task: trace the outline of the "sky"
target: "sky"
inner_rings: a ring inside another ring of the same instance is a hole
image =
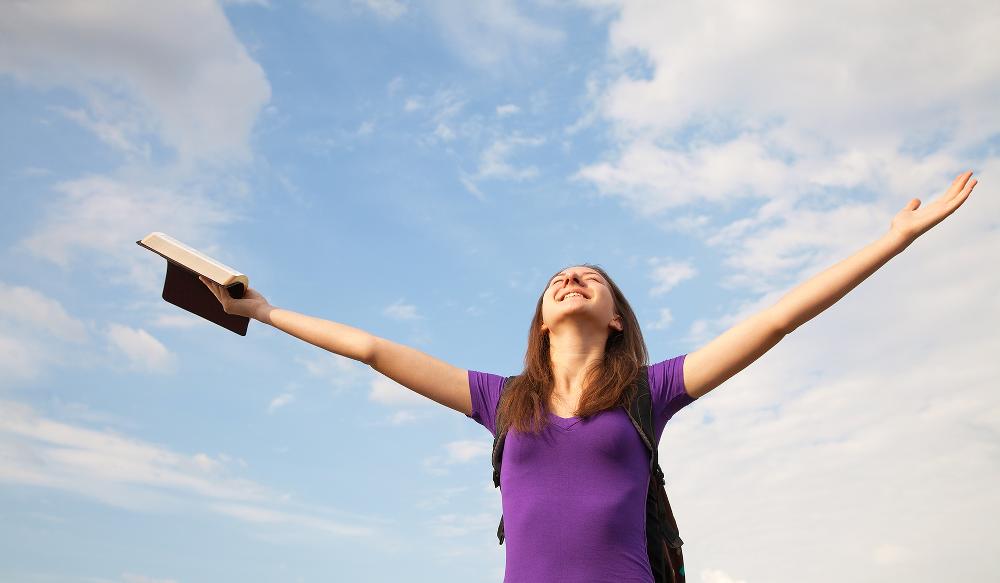
[[[277,307],[357,327],[468,369],[507,375],[521,372],[533,308],[549,276],[568,266],[591,262],[607,270],[636,310],[652,363],[694,351],[822,271],[880,238],[910,198],[930,203],[967,169],[981,182],[965,204],[820,315],[796,329],[757,361],[675,415],[658,447],[691,583],[990,581],[1000,566],[995,520],[1000,513],[1000,334],[1000,203],[995,182],[1000,171],[1000,4],[980,1],[656,2],[626,0],[228,1],[34,0],[0,8],[0,581],[57,583],[131,583],[388,581],[496,583],[503,578],[505,548],[495,539],[502,494],[493,487],[488,429],[372,370],[255,321],[241,337],[160,299],[166,262],[135,243],[160,230],[247,274],[251,285]]]

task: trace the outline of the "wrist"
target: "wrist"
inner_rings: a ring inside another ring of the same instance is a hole
[[[252,318],[270,326],[271,323],[270,314],[274,307],[267,303],[265,303],[255,308]]]
[[[908,235],[894,229],[890,229],[886,234],[885,237],[890,243],[896,251],[897,253],[902,251],[914,241],[916,237]]]

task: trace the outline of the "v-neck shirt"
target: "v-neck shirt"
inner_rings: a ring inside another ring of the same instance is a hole
[[[504,520],[506,563],[504,583],[525,583],[565,581],[653,583],[646,547],[645,526],[645,504],[649,479],[649,454],[626,412],[619,407],[598,413],[585,421],[578,417],[564,418],[548,411],[550,423],[540,435],[523,434],[511,428],[505,438],[500,485]],[[652,401],[655,440],[658,444],[666,424],[675,413],[695,400],[685,390],[683,371],[684,354],[650,365],[647,370]],[[468,375],[473,408],[471,418],[495,434],[496,410],[504,375],[469,370]]]

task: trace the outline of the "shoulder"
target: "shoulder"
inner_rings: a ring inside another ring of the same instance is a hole
[[[468,373],[470,392],[472,403],[472,414],[467,416],[489,429],[491,433],[495,433],[495,423],[497,406],[501,390],[505,380],[505,376],[490,372],[471,370]]]
[[[504,383],[506,376],[490,372],[472,370],[468,370],[468,375],[470,388],[486,393],[491,394],[499,395],[500,390]]]
[[[684,363],[687,353],[665,359],[648,366],[647,373],[651,392],[654,396],[658,393],[667,400],[678,396],[682,393],[686,394],[683,371]]]
[[[679,411],[696,400],[686,392],[683,370],[686,353],[654,363],[648,367],[648,375],[654,419],[654,425],[657,441],[670,418]]]

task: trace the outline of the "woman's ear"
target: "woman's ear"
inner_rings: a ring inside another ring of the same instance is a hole
[[[616,314],[612,321],[612,326],[620,332],[623,331],[623,325],[621,321],[621,315]]]

